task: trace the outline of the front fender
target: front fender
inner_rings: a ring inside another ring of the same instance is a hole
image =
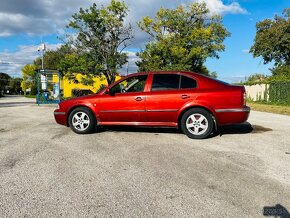
[[[96,115],[96,106],[95,106],[96,104],[88,102],[76,101],[78,102],[75,102],[68,107],[67,110],[66,114],[67,116],[67,121],[69,116],[71,112],[71,111],[78,107],[86,107],[90,109],[92,111],[96,118],[97,121],[98,119],[98,117]],[[68,121],[67,124],[68,126]]]

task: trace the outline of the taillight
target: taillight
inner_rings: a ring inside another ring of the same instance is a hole
[[[246,106],[246,91],[244,89],[243,96],[243,106]]]

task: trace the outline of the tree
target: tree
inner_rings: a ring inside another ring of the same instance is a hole
[[[274,19],[266,19],[256,24],[256,28],[257,30],[253,45],[250,50],[254,57],[262,57],[265,64],[272,62],[274,62],[274,67],[275,68],[271,69],[273,76],[290,77],[290,42],[289,44],[290,36],[290,8],[285,9],[282,16],[275,15]]]
[[[68,44],[64,44],[59,48],[55,50],[51,50],[47,51],[44,55],[44,68],[47,70],[59,70],[61,67],[61,62],[65,57],[68,54],[72,54],[74,51],[74,49],[70,46]],[[42,65],[42,62],[41,57],[39,57],[34,60],[34,65],[35,65],[37,69],[41,69]]]
[[[78,50],[74,54],[70,54],[66,56],[62,63],[64,73],[69,77],[76,72],[81,73],[89,77],[93,75],[105,75],[108,84],[114,83],[117,72],[117,69],[122,67],[127,61],[127,55],[121,51],[128,46],[127,45],[128,41],[132,38],[132,29],[130,24],[126,26],[124,24],[124,20],[127,15],[128,9],[124,2],[121,2],[116,0],[112,0],[109,6],[105,7],[103,6],[99,7],[94,3],[89,9],[85,9],[80,8],[79,13],[74,14],[68,25],[68,28],[72,28],[75,32],[77,37],[72,37],[69,42]]]
[[[22,80],[22,78],[10,78],[8,87],[9,87],[10,92],[13,94],[20,94],[20,92],[22,92],[21,84]]]
[[[21,87],[24,92],[25,93],[26,93],[26,89],[28,89],[30,88],[31,90],[30,94],[33,95],[35,95],[37,92],[36,71],[37,67],[35,65],[31,64],[32,65],[28,64],[22,68],[22,77],[23,79],[21,83]]]
[[[145,50],[144,50],[137,54],[141,60],[136,63],[140,71],[165,70],[187,70],[207,74],[208,76],[209,72],[204,65],[207,58],[219,58],[218,52],[224,51],[225,47],[223,44],[224,39],[231,34],[223,26],[221,16],[215,15],[210,15],[205,3],[192,3],[186,6],[179,6],[175,9],[167,9],[161,8],[157,13],[155,18],[145,17],[138,23],[139,27],[151,37],[152,41],[145,45]]]
[[[266,75],[258,73],[251,75],[247,78],[247,82],[260,82],[265,81],[268,77]]]
[[[0,71],[0,97],[2,94],[6,89],[6,87],[9,83],[10,76],[8,74],[4,73],[1,73]]]

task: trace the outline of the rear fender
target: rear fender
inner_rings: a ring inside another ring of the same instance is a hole
[[[188,109],[195,108],[203,108],[210,112],[214,121],[215,125],[215,129],[217,130],[217,115],[214,109],[210,106],[203,102],[198,102],[194,101],[196,102],[188,102],[184,105],[181,108],[178,112],[178,119],[179,117],[178,124],[179,122],[179,121],[184,112],[188,110]]]

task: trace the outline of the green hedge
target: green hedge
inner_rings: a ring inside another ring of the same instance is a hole
[[[268,94],[269,98],[269,102],[274,103],[286,105],[290,105],[290,82],[270,82],[269,85]]]

